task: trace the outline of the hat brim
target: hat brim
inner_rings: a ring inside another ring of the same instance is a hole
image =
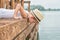
[[[41,12],[37,9],[36,9],[32,11],[32,15],[35,17],[38,22],[40,22],[43,18],[43,16]]]

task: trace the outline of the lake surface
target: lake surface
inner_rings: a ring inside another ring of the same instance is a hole
[[[39,40],[60,40],[60,11],[42,11],[43,15],[44,15],[44,19],[40,22],[39,27]]]

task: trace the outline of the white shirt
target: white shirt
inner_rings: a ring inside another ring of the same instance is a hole
[[[0,8],[0,18],[12,18],[14,14],[14,11],[16,10],[8,9]],[[20,16],[20,12],[18,12],[18,16]],[[27,11],[26,11],[27,13],[29,12]]]

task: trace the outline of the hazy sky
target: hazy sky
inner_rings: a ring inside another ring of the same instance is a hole
[[[31,1],[31,5],[34,5],[32,4],[37,5],[41,5],[45,7],[46,8],[60,8],[60,0],[29,0]]]

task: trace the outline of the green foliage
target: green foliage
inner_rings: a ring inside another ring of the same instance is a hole
[[[44,7],[40,5],[31,5],[30,9],[31,7],[31,10],[37,9],[40,10],[44,10]]]
[[[50,9],[52,8],[45,9],[43,6],[39,5],[31,5],[30,8],[32,10],[37,9],[41,11],[60,11],[60,9]],[[25,9],[28,10],[27,6]]]

